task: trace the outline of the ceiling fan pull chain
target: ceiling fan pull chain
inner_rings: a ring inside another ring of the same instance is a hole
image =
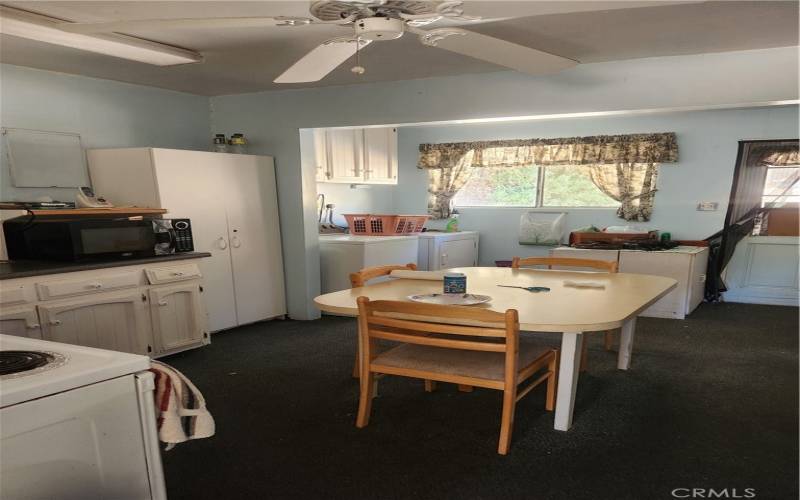
[[[365,68],[360,65],[360,52],[361,40],[360,36],[356,36],[356,65],[351,68],[351,72],[357,75],[361,75],[365,73]]]

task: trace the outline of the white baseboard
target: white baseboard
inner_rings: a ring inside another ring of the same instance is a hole
[[[794,295],[790,293],[783,296],[768,296],[749,294],[746,289],[737,289],[724,292],[722,294],[724,302],[774,305],[799,307],[800,299],[795,291]]]

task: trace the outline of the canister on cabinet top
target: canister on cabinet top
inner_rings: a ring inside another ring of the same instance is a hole
[[[446,294],[462,294],[466,293],[466,275],[462,273],[446,273],[443,280],[444,286],[443,292]]]

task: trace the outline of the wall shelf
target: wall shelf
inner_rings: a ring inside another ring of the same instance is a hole
[[[36,216],[61,216],[76,217],[89,216],[93,217],[104,216],[146,216],[161,215],[166,213],[168,209],[157,208],[117,207],[112,208],[87,208],[65,209],[31,209],[30,211]],[[13,204],[0,204],[0,210],[27,210]]]

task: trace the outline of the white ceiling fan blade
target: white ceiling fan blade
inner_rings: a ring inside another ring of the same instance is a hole
[[[304,25],[309,24],[313,21],[308,18],[294,17],[223,17],[221,18],[155,19],[126,20],[91,23],[71,23],[65,22],[58,25],[59,29],[68,32],[85,34],[123,32],[145,29],[192,28],[216,29]]]
[[[320,80],[355,54],[357,47],[357,39],[349,37],[330,39],[318,46],[301,58],[274,80],[275,83],[291,83],[314,82]],[[359,39],[361,50],[369,44],[369,40]]]
[[[705,0],[618,0],[606,1],[602,0],[580,1],[528,1],[512,0],[508,1],[498,0],[493,1],[475,0],[465,0],[462,5],[456,6],[456,10],[462,10],[466,15],[480,18],[481,23],[498,21],[506,19],[535,16],[553,15],[586,12],[655,7],[671,5],[701,3]]]
[[[535,75],[539,75],[555,73],[577,65],[576,61],[482,34],[457,28],[444,28],[429,30],[421,30],[412,28],[408,30],[419,35],[421,42],[425,45],[447,50],[509,68],[524,73]]]

